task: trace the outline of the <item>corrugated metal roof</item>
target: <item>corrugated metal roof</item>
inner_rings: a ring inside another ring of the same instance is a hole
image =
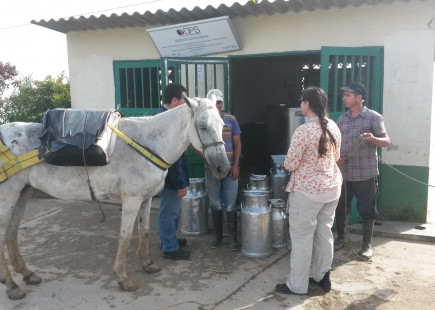
[[[54,19],[36,21],[32,19],[31,23],[40,26],[64,33],[72,31],[81,31],[114,28],[137,27],[174,24],[187,22],[222,16],[227,16],[233,18],[264,15],[281,14],[289,12],[298,12],[306,10],[311,11],[319,9],[327,10],[334,7],[343,8],[347,6],[375,5],[380,3],[407,2],[411,0],[272,0],[270,1],[264,0],[256,4],[251,0],[234,1],[228,0],[216,2],[206,1],[179,1],[173,2],[169,1],[165,2],[154,1],[144,2],[143,5],[147,8],[145,12],[141,13],[138,7],[134,7],[135,12],[130,12],[125,7],[122,13],[118,12],[102,14],[98,16],[94,15]],[[161,7],[166,3],[166,9]]]

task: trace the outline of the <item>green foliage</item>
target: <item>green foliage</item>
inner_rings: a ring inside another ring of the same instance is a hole
[[[17,121],[26,122],[41,122],[43,113],[48,109],[61,108],[71,108],[70,89],[70,84],[63,71],[57,78],[53,78],[51,75],[47,75],[45,79],[41,81],[34,81],[31,76],[24,77],[20,82],[19,86],[9,97],[5,99],[5,103],[2,109],[0,109],[0,123],[13,122]]]
[[[18,73],[15,66],[12,65],[8,62],[4,63],[0,61],[0,108],[2,107],[4,103],[3,96],[5,91],[11,86],[17,87],[19,85],[19,81],[16,80]]]

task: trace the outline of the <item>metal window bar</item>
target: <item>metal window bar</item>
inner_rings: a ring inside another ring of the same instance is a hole
[[[217,74],[216,70],[217,72],[216,67],[218,65],[214,64],[213,65],[213,71],[214,71],[213,73],[214,77],[213,84],[213,88],[216,89],[217,87]]]
[[[345,87],[347,83],[347,55],[344,55],[343,57],[342,74],[342,87]],[[343,100],[341,103],[341,107],[340,111],[344,111],[345,110],[345,106]]]
[[[146,68],[148,75],[147,85],[149,90],[148,99],[147,107],[152,108],[153,106],[153,90],[151,86],[152,74],[152,70],[150,68]]]
[[[142,108],[145,108],[146,107],[145,100],[145,89],[143,81],[144,83],[144,74],[145,68],[141,68],[140,71],[141,75],[141,79],[140,83],[142,92]]]
[[[355,65],[354,67],[355,61],[355,55],[352,55],[351,58],[351,82],[353,82],[355,78]]]
[[[363,57],[361,54],[359,57],[359,65],[358,76],[358,80],[361,81],[363,80]]]
[[[133,86],[134,102],[134,108],[137,108],[137,95],[136,74],[136,69],[132,69],[133,77]]]
[[[372,65],[371,58],[374,56],[367,56],[366,67],[366,86],[367,94],[371,94],[371,84],[370,86],[371,80],[371,63]],[[372,102],[372,100],[370,100],[370,105]]]
[[[126,107],[129,108],[130,108],[129,93],[128,75],[128,69],[129,71],[128,67],[126,70],[125,82],[126,92]]]
[[[338,63],[339,58],[337,54],[336,56],[335,54],[334,59],[333,65],[334,69],[334,82],[333,87],[334,85],[333,94],[333,100],[332,111],[337,111],[337,103],[338,85],[338,79],[339,61]]]

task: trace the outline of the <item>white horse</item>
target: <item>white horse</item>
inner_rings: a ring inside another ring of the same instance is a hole
[[[120,288],[126,291],[135,291],[138,287],[131,280],[126,272],[126,256],[131,240],[134,223],[139,212],[138,224],[139,240],[138,255],[142,261],[144,270],[153,274],[161,269],[151,261],[149,250],[149,230],[151,203],[152,199],[163,187],[167,172],[156,167],[117,136],[115,146],[110,156],[110,162],[105,166],[87,168],[95,196],[99,200],[120,199],[122,203],[122,214],[119,241],[113,269],[118,278]],[[207,99],[191,99],[185,98],[186,104],[152,117],[122,118],[118,125],[119,130],[132,139],[152,150],[168,163],[172,164],[181,156],[190,143],[197,149],[202,151],[211,168],[217,177],[224,177],[230,168],[226,155],[222,138],[223,122],[214,104]],[[0,281],[6,285],[8,297],[12,299],[22,299],[26,294],[13,280],[5,259],[4,249],[7,245],[10,261],[15,271],[23,275],[23,280],[28,284],[40,284],[41,278],[28,269],[20,253],[17,243],[18,226],[33,187],[58,199],[92,201],[87,181],[86,167],[53,166],[43,162],[23,170],[12,176],[0,185]],[[16,156],[32,151],[39,143],[37,137],[42,131],[42,124],[28,123],[11,123],[0,126],[0,137]]]

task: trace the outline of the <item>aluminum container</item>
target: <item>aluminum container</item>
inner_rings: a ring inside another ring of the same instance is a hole
[[[205,183],[204,178],[191,178],[189,180],[190,184],[186,196],[182,198],[181,207],[181,232],[187,235],[201,235],[208,232],[208,204],[209,206],[208,196],[205,189]]]

